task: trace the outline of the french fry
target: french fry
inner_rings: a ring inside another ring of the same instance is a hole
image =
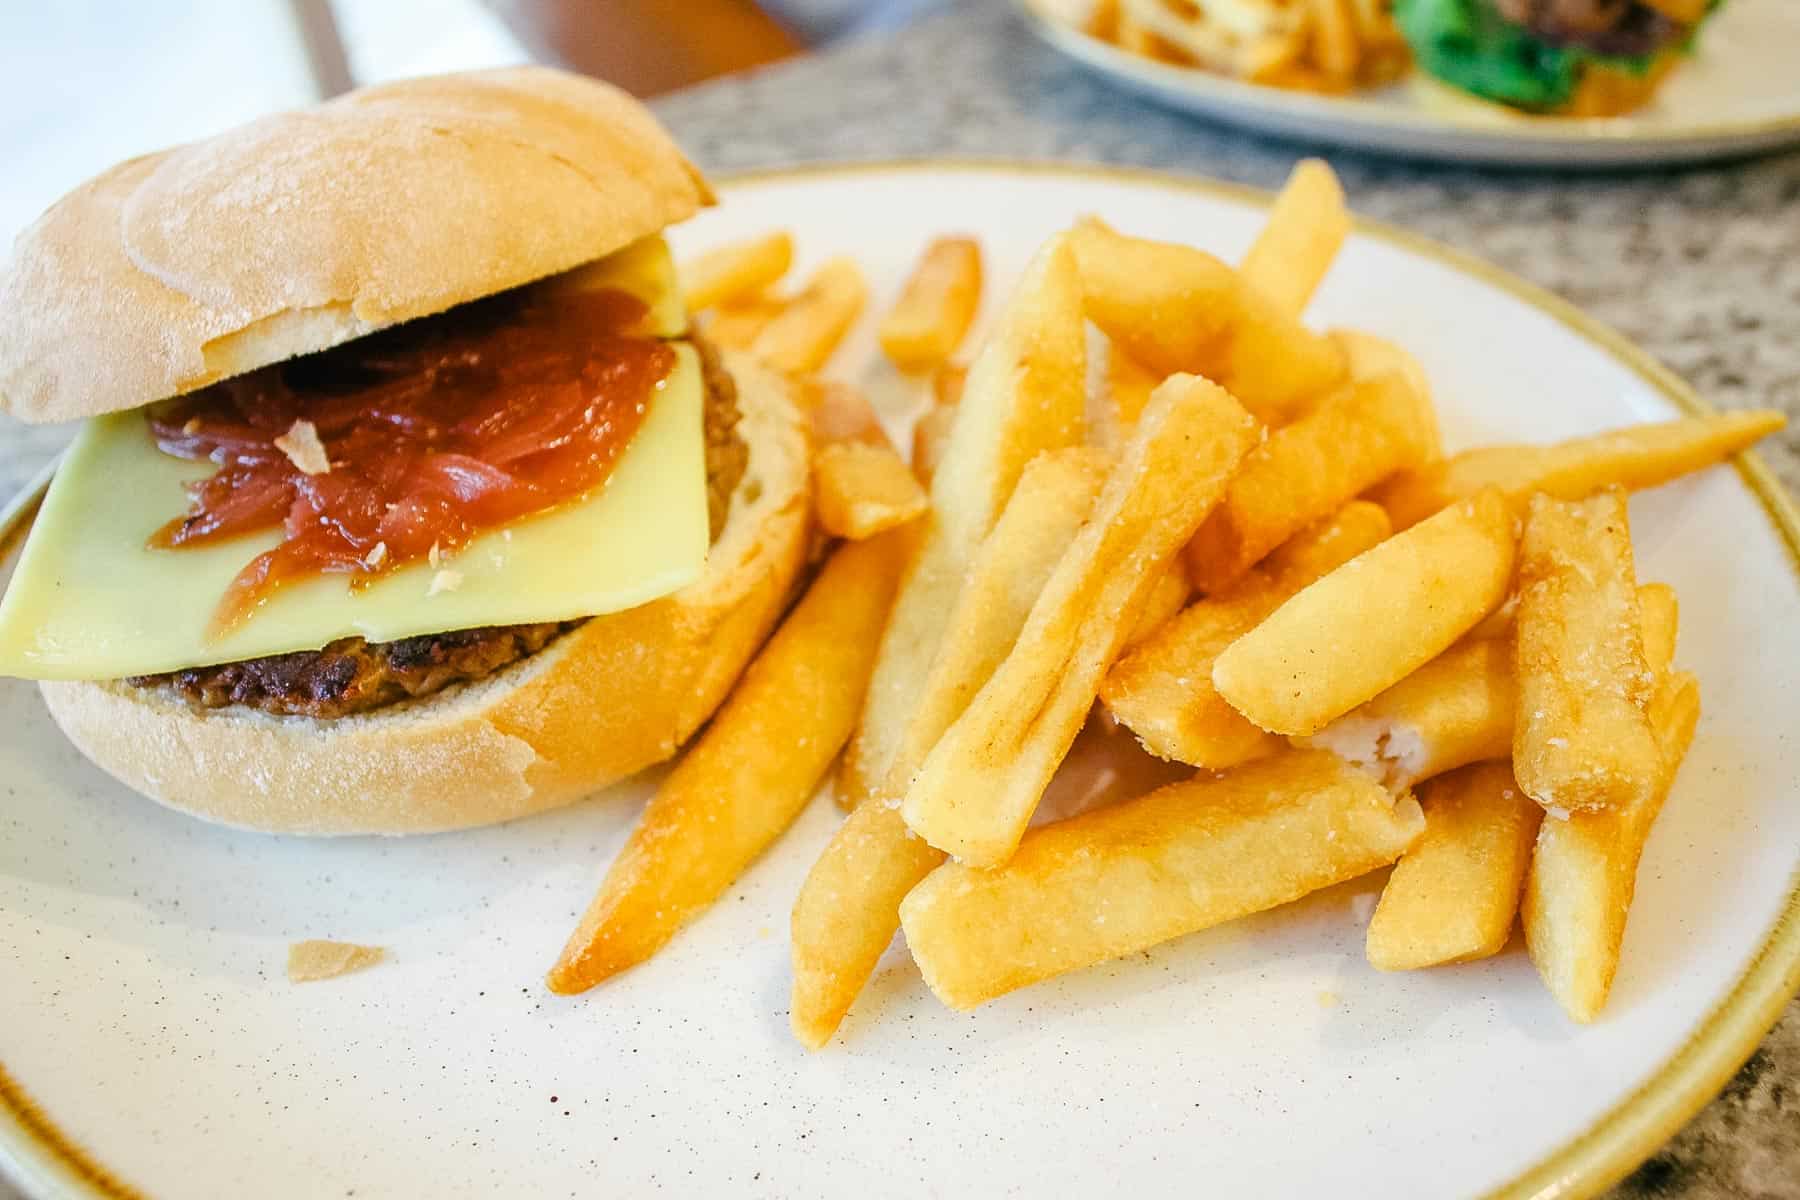
[[[1524,790],[1546,808],[1565,812],[1645,804],[1658,782],[1660,762],[1656,740],[1645,713],[1654,680],[1644,655],[1641,619],[1624,491],[1614,488],[1583,501],[1557,501],[1540,494],[1532,498],[1520,545],[1515,662],[1518,691],[1513,747],[1514,772]]]
[[[1119,11],[1113,33],[1121,48],[1144,57],[1158,58],[1158,40],[1155,34],[1127,12]]]
[[[1220,694],[1256,725],[1275,733],[1307,736],[1376,695],[1438,655],[1500,603],[1509,588],[1516,546],[1511,512],[1499,493],[1490,489],[1368,550],[1298,593],[1219,655],[1211,677]]]
[[[938,465],[947,449],[951,432],[957,415],[955,404],[937,406],[925,412],[914,424],[911,468],[922,485],[929,488]]]
[[[1563,1009],[1577,1022],[1592,1022],[1603,1008],[1615,978],[1638,867],[1652,826],[1662,808],[1691,740],[1701,710],[1697,681],[1687,672],[1674,672],[1659,685],[1649,710],[1661,757],[1661,772],[1656,787],[1644,799],[1612,809],[1571,813],[1567,819],[1544,818],[1538,834],[1521,906],[1527,948],[1542,978]]]
[[[855,442],[836,442],[821,447],[815,455],[815,511],[821,527],[830,535],[859,541],[919,518],[928,509],[928,496],[904,461],[889,446]]]
[[[760,330],[750,350],[775,368],[796,375],[808,375],[823,366],[861,312],[867,297],[867,284],[862,271],[853,260],[841,256],[829,260],[816,271],[803,290],[788,301],[781,311]]]
[[[931,479],[931,507],[920,546],[884,631],[867,703],[837,781],[840,795],[854,807],[885,784],[905,726],[918,699],[972,557],[1004,507],[1026,463],[1042,451],[1080,442],[1085,408],[1086,346],[1078,276],[1066,236],[1047,243],[1028,267],[988,343],[973,363],[945,453]]]
[[[704,333],[711,341],[724,348],[748,352],[764,329],[786,306],[779,298],[763,294],[735,304],[722,306],[705,315]]]
[[[899,911],[903,898],[944,861],[944,854],[910,832],[897,809],[879,801],[861,804],[850,813],[809,872],[793,908],[790,925],[793,978],[790,1007],[790,1028],[797,1040],[810,1049],[823,1048],[837,1030],[900,926]]]
[[[1348,85],[1355,81],[1361,56],[1353,15],[1346,4],[1346,0],[1312,0],[1311,9],[1313,17],[1313,59],[1325,74]]]
[[[1472,763],[1507,758],[1511,752],[1517,700],[1511,637],[1476,638],[1471,635],[1372,699],[1295,744],[1329,750],[1376,775],[1391,787],[1408,786]]]
[[[975,556],[893,766],[896,794],[935,742],[1006,655],[1050,573],[1087,516],[1104,476],[1105,458],[1095,450],[1073,447],[1044,453],[1027,465],[1003,512]],[[811,1049],[821,1047],[838,1027],[899,925],[899,904],[907,892],[944,860],[942,853],[910,833],[896,808],[878,801],[858,806],[821,854],[796,900],[791,921],[794,975],[789,1021],[796,1037]]]
[[[1670,585],[1663,583],[1646,583],[1638,587],[1638,599],[1644,658],[1648,669],[1658,682],[1666,674],[1673,659],[1678,637],[1679,608],[1676,593]]]
[[[1531,494],[1539,491],[1558,499],[1578,500],[1614,485],[1633,491],[1651,488],[1718,463],[1786,425],[1783,413],[1763,410],[1715,414],[1631,427],[1543,446],[1506,445],[1467,450],[1442,461],[1401,473],[1370,495],[1387,509],[1400,530],[1487,486],[1498,487],[1520,506]]]
[[[1281,86],[1277,81],[1289,72],[1308,70],[1300,61],[1305,52],[1307,43],[1304,29],[1297,25],[1293,29],[1257,37],[1244,51],[1238,68],[1244,80],[1254,83],[1270,83]]]
[[[1121,433],[1136,423],[1144,407],[1163,377],[1138,363],[1116,345],[1109,345],[1106,361],[1105,389],[1112,420]]]
[[[1269,575],[1303,580],[1302,586],[1328,573],[1357,555],[1387,539],[1391,532],[1391,525],[1384,511],[1370,501],[1350,501],[1336,512],[1302,530],[1273,550],[1258,566]]]
[[[939,406],[953,406],[960,401],[967,380],[968,366],[947,363],[939,367],[932,375],[932,393],[935,404]]]
[[[812,796],[853,727],[871,671],[875,641],[895,590],[905,555],[907,530],[878,539],[846,544],[833,555],[807,593],[757,656],[705,731],[660,786],[548,976],[549,989],[565,995],[580,992],[654,955],[684,924],[709,906],[787,828]]]
[[[778,282],[791,266],[793,254],[793,239],[787,231],[779,231],[759,237],[731,243],[703,253],[684,265],[680,271],[686,306],[691,313],[719,306],[737,304],[757,297]]]
[[[1433,780],[1418,795],[1425,819],[1425,832],[1397,863],[1382,892],[1367,933],[1366,956],[1371,965],[1382,971],[1399,971],[1482,958],[1500,952],[1510,937],[1543,811],[1519,789],[1505,761],[1468,766]]]
[[[896,303],[879,326],[878,339],[886,356],[904,371],[924,371],[945,363],[966,335],[979,304],[982,284],[981,247],[971,236],[939,237],[928,245]]]
[[[833,381],[803,380],[795,391],[807,413],[810,432],[816,445],[827,446],[836,443],[859,443],[871,446],[892,447],[880,419],[865,396],[854,387]]]
[[[1325,517],[1391,473],[1423,461],[1436,447],[1435,419],[1427,403],[1399,373],[1391,373],[1347,385],[1291,424],[1275,431],[1248,455],[1221,502],[1184,552],[1190,579],[1198,591],[1212,594],[1227,588],[1267,553],[1310,524]]]
[[[1397,371],[1410,383],[1429,408],[1432,404],[1432,390],[1429,378],[1422,365],[1413,354],[1391,340],[1361,331],[1348,329],[1332,329],[1327,335],[1340,349],[1345,356],[1349,377],[1354,380],[1364,380]],[[1443,456],[1437,432],[1434,407],[1432,409],[1433,448],[1428,458],[1431,462]]]
[[[1137,647],[1160,630],[1183,609],[1191,593],[1185,573],[1178,563],[1162,572],[1126,642],[1127,649]]]
[[[1510,638],[1513,630],[1517,604],[1516,593],[1509,596],[1465,635],[1465,640],[1486,640],[1504,637]]]
[[[1377,775],[1391,788],[1407,787],[1471,763],[1511,757],[1518,696],[1513,664],[1512,615],[1505,604],[1488,618],[1497,628],[1475,627],[1462,641],[1381,694],[1307,738],[1293,739],[1296,745],[1327,749]],[[1644,584],[1639,590],[1647,662],[1658,676],[1667,668],[1674,650],[1676,614],[1673,590],[1662,584]]]
[[[1351,220],[1337,176],[1323,160],[1308,158],[1295,164],[1260,233],[1238,268],[1245,283],[1260,292],[1282,312],[1298,317],[1323,279],[1351,230]]]
[[[888,796],[903,796],[933,748],[1007,658],[1060,561],[1090,518],[1111,464],[1106,454],[1091,447],[1071,447],[1044,453],[1028,464],[1000,517],[975,554],[920,694],[916,698],[883,792]]]
[[[1389,527],[1384,511],[1369,502],[1354,501],[1332,517],[1298,535],[1262,568],[1254,569],[1225,593],[1197,600],[1120,659],[1106,675],[1099,693],[1110,714],[1135,733],[1146,750],[1158,757],[1221,770],[1277,751],[1282,741],[1252,724],[1222,699],[1211,684],[1212,665],[1219,653],[1304,587],[1385,538]]]
[[[1343,379],[1347,368],[1338,344],[1309,330],[1214,257],[1194,248],[1124,236],[1092,217],[1080,222],[1072,236],[1086,297],[1086,314],[1127,354],[1161,376],[1190,371],[1216,381],[1254,415],[1272,425],[1281,424]]]
[[[901,810],[910,828],[939,848],[973,864],[994,865],[1010,856],[1045,789],[1092,705],[1102,678],[1130,635],[1163,570],[1222,495],[1229,477],[1254,442],[1258,425],[1223,389],[1199,377],[1178,375],[1158,387],[1079,535],[1070,544],[1005,661],[931,751],[907,792]]]
[[[1092,36],[1109,41],[1116,41],[1116,31],[1120,13],[1119,0],[1095,0],[1085,14],[1083,28]]]
[[[1145,949],[1161,942],[1270,908],[1385,865],[1400,855],[1422,831],[1425,821],[1411,796],[1396,798],[1371,779],[1326,753],[1293,751],[1214,777],[1201,777],[1030,831],[1008,864],[990,871],[952,862],[937,869],[906,897],[900,910],[907,941],[929,987],[944,1003],[967,1009],[1019,987]]]

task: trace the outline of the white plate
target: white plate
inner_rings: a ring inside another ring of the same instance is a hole
[[[1693,58],[1679,67],[1647,107],[1626,117],[1607,119],[1533,118],[1456,93],[1416,72],[1401,84],[1356,96],[1330,97],[1251,84],[1202,71],[1152,61],[1075,30],[1052,14],[1069,6],[1050,0],[1014,0],[1048,42],[1107,80],[1166,106],[1265,133],[1411,157],[1501,165],[1587,167],[1679,162],[1747,155],[1800,141],[1800,5],[1788,0],[1734,0],[1706,25]]]
[[[1232,1196],[1555,1194],[1588,1191],[1645,1155],[1720,1084],[1766,1029],[1800,973],[1800,746],[1790,714],[1800,615],[1791,519],[1764,477],[1720,469],[1634,501],[1643,577],[1672,581],[1682,595],[1681,661],[1702,677],[1707,711],[1677,791],[1651,842],[1614,997],[1601,1023],[1578,1030],[1561,1015],[1518,950],[1476,965],[1391,977],[1365,965],[1361,936],[1379,876],[1119,963],[1016,993],[969,1015],[944,1011],[896,952],[829,1051],[806,1055],[786,1031],[788,906],[839,814],[822,799],[725,900],[649,964],[580,999],[549,996],[540,979],[635,815],[642,787],[492,831],[405,840],[300,841],[230,833],[166,812],[113,784],[62,742],[29,684],[0,680],[0,1042],[12,1164],[46,1194],[105,1194],[68,1154],[151,1196],[466,1196],[723,1192],[754,1196],[1175,1193]],[[1546,296],[1422,242],[1367,227],[1348,246],[1310,314],[1322,325],[1352,322],[1412,345],[1435,380],[1452,445],[1505,437],[1545,439],[1673,414],[1694,402],[1676,381]],[[1261,222],[1261,196],[1156,177],[1011,168],[913,166],[761,177],[726,188],[726,203],[675,234],[681,252],[776,225],[797,229],[806,262],[849,252],[871,271],[876,305],[887,302],[926,236],[973,230],[990,254],[990,309],[1042,237],[1091,211],[1131,231],[1193,240],[1235,256]],[[292,987],[282,978],[286,945],[312,936],[386,945],[390,963],[331,983]],[[913,393],[880,367],[867,321],[833,365],[899,410]]]

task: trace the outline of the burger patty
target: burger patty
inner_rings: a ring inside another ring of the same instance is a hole
[[[336,640],[323,648],[131,678],[125,682],[142,687],[170,687],[194,706],[211,709],[240,705],[277,715],[335,718],[376,709],[399,701],[427,696],[452,685],[481,679],[541,650],[561,634],[584,622],[580,620],[458,630],[372,644],[359,637]],[[704,427],[710,533],[715,542],[725,525],[731,497],[748,466],[748,448],[737,428],[740,417],[735,383],[711,346],[696,334],[691,338],[700,355],[705,390]]]
[[[1496,10],[1506,19],[1526,28],[1533,36],[1550,45],[1574,47],[1599,55],[1632,58],[1644,57],[1672,45],[1686,35],[1687,28],[1641,0],[1494,0]]]

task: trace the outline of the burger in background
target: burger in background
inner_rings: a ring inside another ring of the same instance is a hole
[[[1531,113],[1579,117],[1607,117],[1625,114],[1643,106],[1690,48],[1700,26],[1720,0],[1395,0],[1394,13],[1421,69],[1452,86],[1482,98]]]

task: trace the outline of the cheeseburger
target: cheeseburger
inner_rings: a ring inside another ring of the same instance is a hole
[[[1666,76],[1688,51],[1701,24],[1721,0],[1395,0],[1395,15],[1421,66],[1438,79],[1488,100],[1535,113],[1605,118],[1626,113],[1646,103]]]
[[[609,85],[533,67],[414,80],[372,88],[117,166],[70,193],[20,236],[0,274],[0,408],[28,421],[85,421],[50,485],[0,605],[0,672],[37,680],[53,718],[82,753],[130,787],[179,810],[246,829],[315,834],[402,833],[476,826],[561,805],[670,756],[711,713],[781,612],[805,556],[809,523],[807,444],[785,381],[742,361],[723,362],[689,325],[662,230],[712,202],[707,184],[645,110]]]

